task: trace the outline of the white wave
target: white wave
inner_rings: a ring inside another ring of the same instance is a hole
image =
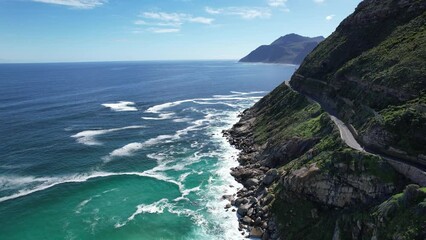
[[[113,188],[113,189],[106,190],[101,193],[103,194],[116,191],[119,190],[117,188]]]
[[[198,154],[198,152],[197,152],[192,155],[192,156],[177,160],[173,157],[165,158],[167,157],[155,156],[149,156],[150,158],[157,159],[157,161],[158,165],[154,168],[150,170],[146,171],[148,172],[152,172],[161,173],[172,170],[176,172],[176,171],[180,171],[187,170],[187,166],[189,166],[200,161],[203,157],[210,156],[212,155],[210,154]],[[178,178],[177,182],[179,182],[181,186],[182,184],[186,178],[192,172],[188,172],[183,174]],[[181,190],[182,192],[183,190],[183,186]]]
[[[166,109],[180,105],[184,103],[192,102],[197,101],[213,101],[222,100],[226,101],[241,100],[257,100],[262,98],[263,97],[253,96],[245,96],[247,97],[242,96],[224,95],[224,96],[209,98],[198,98],[182,100],[160,104],[149,108],[144,112],[149,113],[155,113],[159,114],[162,111]]]
[[[241,96],[242,95],[236,94],[231,94],[229,95],[213,95],[212,97],[217,99],[220,98],[236,97]]]
[[[106,190],[101,193],[102,194],[97,194],[85,200],[84,200],[77,205],[74,212],[77,214],[80,214],[84,207],[90,202],[94,199],[98,198],[107,193],[113,192],[119,190],[116,188],[111,188],[113,189]]]
[[[126,126],[128,127],[116,128],[109,129],[91,130],[87,130],[83,131],[71,136],[71,137],[76,138],[77,142],[78,142],[82,144],[91,146],[95,145],[99,145],[103,144],[99,142],[94,138],[97,137],[97,136],[113,132],[131,129],[137,129],[144,128],[144,126]]]
[[[147,154],[147,157],[155,160],[158,162],[161,162],[165,160],[166,158],[166,154],[161,152],[157,152],[153,153]]]
[[[136,152],[144,148],[152,146],[157,144],[162,143],[162,144],[171,142],[171,140],[175,139],[175,136],[171,135],[160,135],[158,136],[150,139],[142,143],[136,142],[128,144],[120,148],[114,150],[107,156],[103,158],[106,162],[110,161],[111,160],[115,157],[126,157],[134,155]]]
[[[143,148],[143,144],[141,143],[134,142],[126,145],[118,149],[113,150],[109,155],[110,158],[106,158],[105,160],[110,160],[111,157],[116,157],[131,156],[137,151],[142,148]]]
[[[188,172],[183,174],[179,177],[179,182],[183,183],[186,179],[191,173],[192,172]]]
[[[239,95],[249,95],[260,94],[264,94],[268,92],[264,91],[257,91],[243,92],[235,91],[231,91],[231,93]]]
[[[242,97],[225,97],[234,99],[228,100],[194,100],[209,105],[219,102],[235,104],[235,110],[229,111],[221,111],[210,108],[206,109],[194,109],[203,114],[202,118],[191,122],[190,126],[177,131],[174,135],[167,135],[166,141],[172,142],[193,131],[198,131],[202,130],[204,134],[212,137],[208,141],[215,144],[219,148],[214,152],[195,152],[193,156],[177,159],[173,157],[174,152],[167,150],[160,152],[149,154],[148,157],[156,160],[158,165],[152,169],[145,172],[147,174],[153,175],[178,184],[181,195],[173,200],[175,203],[184,200],[188,200],[191,193],[195,193],[197,197],[205,201],[205,208],[199,210],[206,210],[210,213],[205,218],[196,212],[189,209],[184,208],[185,204],[177,206],[175,205],[169,205],[171,200],[165,200],[149,204],[138,205],[136,210],[125,222],[116,224],[116,227],[121,227],[125,225],[130,221],[134,220],[137,215],[147,213],[162,213],[165,211],[181,216],[181,215],[190,217],[202,229],[199,236],[212,237],[211,233],[208,229],[212,224],[224,230],[224,236],[229,239],[244,239],[238,229],[238,222],[235,214],[231,211],[224,211],[224,207],[228,202],[219,197],[225,194],[235,194],[240,184],[237,183],[229,173],[231,167],[237,166],[236,156],[238,155],[239,151],[231,147],[224,137],[222,137],[221,131],[232,126],[238,119],[238,110],[248,107],[256,101],[259,97]],[[171,170],[180,171],[191,169],[188,166],[196,162],[203,161],[203,157],[215,157],[220,159],[215,170],[210,170],[212,175],[209,178],[210,184],[208,184],[206,190],[202,185],[192,188],[187,189],[184,184],[188,176],[192,173],[201,174],[191,170],[185,172],[174,178],[168,177],[166,173]],[[166,109],[182,103],[172,103],[163,105],[154,110],[160,114]],[[199,142],[194,142],[191,144],[192,148],[197,148],[205,143],[203,139]],[[160,142],[153,141],[153,145]]]
[[[166,182],[171,183],[179,187],[180,192],[184,187],[179,182],[172,180],[166,176],[152,172],[148,171],[142,172],[121,172],[117,173],[109,172],[93,172],[85,174],[78,174],[67,176],[47,178],[21,177],[23,179],[34,178],[34,182],[44,182],[40,184],[33,188],[19,190],[18,192],[8,196],[0,197],[0,203],[8,200],[14,199],[51,188],[55,186],[67,183],[78,183],[85,182],[91,179],[108,177],[115,176],[136,176],[153,178],[157,180]]]
[[[186,135],[190,132],[197,131],[204,129],[206,129],[211,121],[215,120],[216,115],[210,111],[205,114],[204,118],[194,121],[193,121],[191,125],[183,129],[179,130],[173,135],[160,135],[154,138],[152,138],[142,143],[138,142],[130,143],[120,148],[114,150],[107,156],[103,157],[104,161],[107,162],[111,161],[114,157],[126,157],[134,155],[138,151],[142,149],[156,145],[161,143],[162,144],[170,143],[174,141],[179,140],[182,136]]]
[[[192,192],[197,192],[201,190],[201,185],[190,189],[185,189],[182,191],[182,195],[179,197],[173,200],[176,201],[187,200],[189,199],[185,197],[187,196]]]
[[[176,114],[172,113],[162,113],[158,115],[160,116],[158,117],[142,117],[142,119],[147,120],[165,120],[173,118],[173,116]]]
[[[192,121],[194,119],[190,118],[182,118],[178,119],[173,119],[173,122],[179,123],[183,123]]]
[[[171,208],[167,210],[169,211],[169,212],[178,216],[182,216],[190,217],[193,222],[198,226],[202,226],[205,227],[208,225],[208,221],[200,214],[199,214],[196,212],[189,209],[183,209]]]
[[[109,108],[114,111],[118,112],[129,111],[138,111],[136,107],[134,106],[135,104],[134,102],[126,101],[120,101],[116,103],[108,103],[102,104],[102,106]]]
[[[201,120],[194,121],[192,125],[186,128],[179,130],[173,135],[160,135],[154,138],[152,138],[142,143],[136,142],[128,144],[120,148],[114,150],[107,156],[103,158],[106,162],[111,161],[114,157],[126,157],[134,155],[138,151],[145,148],[156,145],[160,143],[163,144],[170,143],[179,139],[184,135],[186,135],[190,132],[199,130],[203,128],[202,125],[208,120],[204,119],[199,119]]]
[[[205,157],[215,156],[219,161],[216,165],[216,169],[212,171],[207,181],[206,189],[202,189],[197,193],[205,202],[209,225],[201,227],[196,233],[199,238],[219,238],[217,235],[213,236],[209,229],[212,224],[223,231],[224,238],[229,239],[245,239],[238,230],[238,223],[237,218],[234,212],[224,210],[225,205],[230,202],[217,196],[236,194],[238,188],[242,187],[230,174],[230,168],[237,166],[238,162],[236,161],[239,151],[231,146],[226,139],[222,137],[221,131],[231,127],[234,123],[238,121],[238,111],[212,111],[208,110],[205,112],[209,114],[210,122],[207,132],[210,137],[209,141],[218,147],[214,152]],[[244,102],[241,106],[249,104],[251,102]]]
[[[33,164],[15,164],[13,165],[1,165],[0,168],[7,170],[20,169],[27,168],[31,166],[33,166]],[[0,187],[1,185],[1,180],[0,182]]]
[[[145,213],[163,213],[165,208],[165,207],[170,206],[168,203],[168,199],[162,199],[152,204],[147,205],[143,204],[137,206],[137,211],[128,218],[129,221],[133,220],[135,217],[137,215]]]
[[[232,97],[244,96],[251,95],[257,95],[261,94],[263,95],[268,92],[264,91],[255,91],[245,92],[233,91],[229,91],[233,94],[227,95],[213,95],[214,98],[217,98]]]
[[[228,106],[232,108],[234,108],[238,107],[238,105],[224,102],[216,102],[200,101],[194,101],[194,103],[202,105],[224,105]]]
[[[161,112],[162,110],[170,108],[181,104],[186,102],[190,102],[193,100],[189,99],[188,100],[184,100],[172,102],[163,103],[163,104],[156,105],[147,109],[145,112],[148,113],[157,113],[157,114]]]
[[[20,188],[26,186],[30,184],[38,183],[42,183],[52,181],[54,180],[54,178],[50,178],[44,177],[37,178],[32,176],[18,176],[12,175],[14,176],[0,176],[0,189],[2,190],[15,189]]]
[[[155,145],[159,143],[166,143],[170,142],[167,140],[173,139],[176,137],[172,135],[159,135],[158,137],[152,138],[148,140],[143,143],[144,146],[147,147]]]
[[[79,212],[80,214],[85,205],[87,205],[87,203],[89,203],[92,199],[93,198],[88,198],[90,199],[87,199],[78,204],[78,206],[76,208],[75,213],[79,214]]]
[[[160,214],[167,210],[169,212],[176,215],[180,216],[184,215],[190,217],[198,225],[207,223],[205,219],[199,214],[193,211],[188,209],[184,209],[180,208],[169,202],[169,199],[164,198],[151,204],[141,204],[136,207],[136,211],[122,223],[116,223],[114,228],[120,228],[124,226],[129,222],[134,220],[136,216],[143,214]]]
[[[129,217],[128,217],[126,221],[122,223],[117,223],[115,224],[115,228],[120,228],[124,226],[129,222],[133,220],[138,215],[147,213],[152,214],[154,214],[163,213],[165,208],[168,207],[172,207],[172,205],[167,201],[169,200],[165,198],[151,204],[141,204],[137,206],[137,210]]]

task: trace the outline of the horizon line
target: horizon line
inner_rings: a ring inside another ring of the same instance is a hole
[[[21,62],[17,61],[18,62],[4,62],[0,61],[1,66],[2,65],[11,64],[51,64],[72,63],[104,63],[125,62],[175,62],[182,61],[180,62],[189,61],[239,61],[239,59],[234,59],[228,58],[230,59],[222,58],[224,59],[219,58],[217,59],[168,59],[146,60],[93,60],[71,61],[51,61],[31,62],[32,61],[24,62],[26,61]]]

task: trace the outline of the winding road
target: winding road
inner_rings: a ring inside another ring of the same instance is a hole
[[[426,186],[426,171],[420,167],[402,160],[380,154],[374,153],[367,150],[362,147],[356,139],[345,123],[334,115],[329,112],[324,108],[322,104],[308,96],[293,89],[291,86],[289,81],[285,81],[285,84],[292,90],[306,97],[310,101],[319,104],[322,108],[322,109],[328,113],[331,119],[339,129],[341,139],[351,148],[360,151],[370,154],[379,156],[387,161],[395,170],[403,175],[409,179],[413,182],[421,186]]]

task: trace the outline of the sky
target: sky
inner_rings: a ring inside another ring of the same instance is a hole
[[[110,61],[171,60],[239,59],[261,45],[269,44],[279,37],[293,32],[305,36],[329,36],[343,19],[352,13],[361,0],[182,0],[0,0],[0,62],[6,63],[15,62],[65,62]]]

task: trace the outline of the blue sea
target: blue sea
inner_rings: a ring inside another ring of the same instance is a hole
[[[291,65],[243,64],[232,61],[159,61],[149,62],[63,63],[41,64],[0,64],[0,239],[231,239],[242,239],[235,212],[224,210],[227,201],[222,199],[222,195],[233,194],[241,187],[230,175],[230,168],[238,165],[236,158],[238,151],[231,147],[222,136],[221,131],[230,128],[238,119],[238,114],[253,104],[283,81],[289,79],[296,67]]]

